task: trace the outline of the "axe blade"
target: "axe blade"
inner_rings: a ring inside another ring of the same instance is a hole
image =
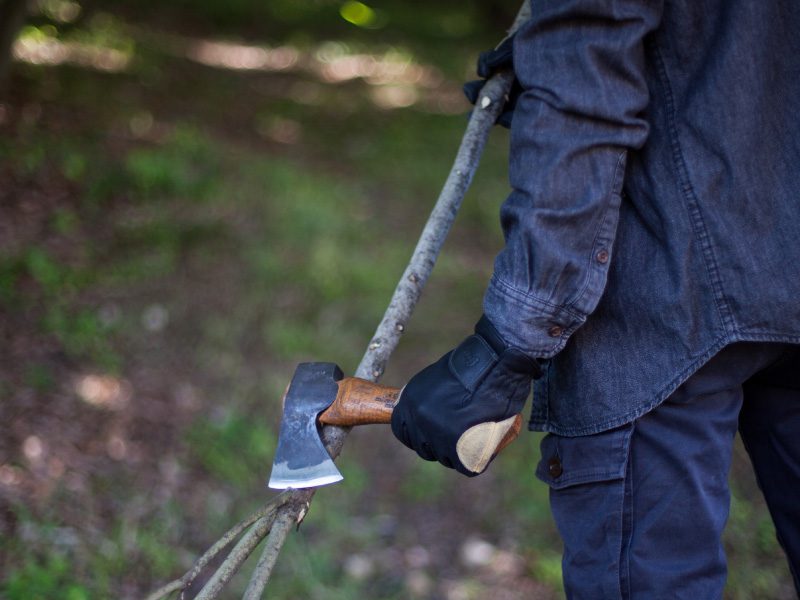
[[[268,486],[273,489],[302,488],[314,487],[334,483],[344,479],[322,443],[316,417],[330,405],[337,392],[337,383],[344,375],[334,363],[303,363],[298,365],[285,397],[283,417],[281,423],[277,449]]]

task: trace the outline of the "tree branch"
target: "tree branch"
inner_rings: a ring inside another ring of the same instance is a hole
[[[174,592],[188,588],[207,565],[223,550],[231,543],[246,529],[260,519],[265,519],[271,523],[274,519],[276,510],[290,500],[290,492],[284,492],[252,513],[232,527],[215,542],[194,564],[190,570],[181,577],[166,584],[157,590],[148,595],[145,600],[159,600]]]
[[[514,78],[511,69],[494,74],[485,84],[470,118],[454,163],[416,246],[409,263],[394,292],[389,305],[356,371],[355,376],[375,382],[382,376],[389,358],[395,349],[434,265],[478,166],[479,160],[489,134],[501,110]],[[213,600],[260,541],[270,532],[261,557],[251,577],[244,600],[258,600],[271,575],[275,562],[293,523],[300,523],[306,514],[315,489],[288,490],[278,498],[287,498],[276,505],[274,501],[261,508],[267,515],[247,524],[255,523],[231,552],[197,597],[201,600]],[[151,594],[147,600],[157,600],[167,594],[187,587],[209,560],[197,565],[224,540],[220,539],[198,562],[193,569],[183,577],[161,588],[161,595]],[[338,457],[350,428],[324,426],[323,440],[332,458]],[[530,16],[529,0],[525,0],[508,34],[513,34]],[[236,525],[223,539],[240,526]],[[222,547],[231,541],[237,532]]]
[[[278,516],[268,537],[261,556],[255,568],[247,589],[242,600],[260,600],[278,557],[283,543],[278,541],[285,538],[295,521],[287,512]]]

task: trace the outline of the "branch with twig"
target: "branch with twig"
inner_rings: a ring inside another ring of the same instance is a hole
[[[449,174],[416,246],[409,263],[394,292],[389,305],[354,375],[375,382],[381,377],[419,298],[478,166],[489,133],[503,106],[514,76],[510,69],[493,75],[482,89]],[[146,600],[158,600],[176,592],[186,590],[209,563],[238,537],[247,530],[195,598],[203,600],[214,600],[265,536],[267,540],[244,596],[244,600],[259,600],[269,580],[278,556],[292,526],[301,522],[307,512],[315,490],[287,490],[229,530],[201,556],[187,573],[150,594]],[[323,439],[331,457],[335,459],[341,451],[349,429],[327,425],[323,430]],[[525,0],[508,34],[513,34],[530,15],[529,4]]]

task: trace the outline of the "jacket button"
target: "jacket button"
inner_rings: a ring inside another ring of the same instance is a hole
[[[548,461],[548,471],[550,476],[555,479],[559,478],[563,472],[563,468],[561,463],[558,458],[553,458]]]
[[[548,334],[552,337],[559,337],[561,336],[563,332],[563,328],[561,326],[555,325],[548,330]]]
[[[604,249],[599,251],[596,255],[596,259],[599,263],[604,264],[608,262],[609,258],[609,254],[607,250]]]

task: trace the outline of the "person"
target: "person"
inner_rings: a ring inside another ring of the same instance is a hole
[[[800,135],[800,4],[785,1],[711,0],[535,0],[530,19],[513,38],[513,64],[520,91],[511,121],[509,172],[512,191],[500,210],[506,244],[497,257],[474,335],[408,381],[392,418],[392,432],[420,455],[472,476],[483,470],[489,460],[465,459],[458,447],[464,433],[485,422],[508,424],[522,409],[535,379],[530,429],[545,431],[536,475],[550,486],[551,511],[564,542],[563,575],[567,598],[721,598],[727,575],[721,536],[731,503],[728,476],[735,433],[741,434],[800,592]]]

